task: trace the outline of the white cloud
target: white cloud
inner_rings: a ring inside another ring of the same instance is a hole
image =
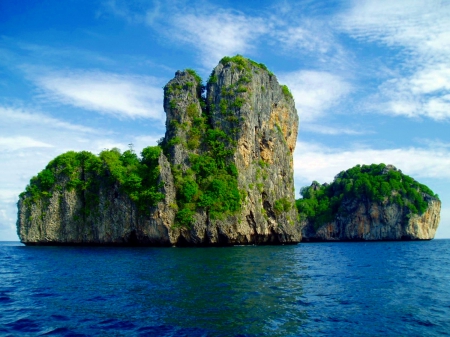
[[[143,135],[134,137],[133,141],[133,145],[136,152],[137,153],[141,153],[142,149],[148,146],[156,146],[159,139],[165,135],[163,134],[159,134],[161,135]]]
[[[342,27],[356,37],[373,41],[379,41],[388,45],[399,45],[418,50],[424,53],[430,53],[433,46],[438,51],[445,49],[450,49],[449,44],[442,44],[439,42],[449,41],[444,37],[448,36],[450,25],[448,19],[450,12],[450,8],[449,4],[440,0],[430,0],[426,2],[419,0],[399,0],[395,1],[385,0],[353,0],[350,9],[341,16],[341,23]]]
[[[16,136],[14,137],[0,137],[0,151],[13,151],[24,148],[32,148],[39,147],[37,148],[53,147],[53,145],[48,144],[31,138],[27,136]]]
[[[331,148],[318,144],[303,142],[298,142],[294,156],[294,161],[295,173],[297,180],[306,183],[316,180],[323,183],[332,181],[335,175],[341,171],[352,167],[358,164],[378,164],[380,163],[391,164],[402,170],[406,174],[419,178],[450,179],[450,153],[449,149],[444,147],[426,148],[422,148],[412,147],[408,148],[386,149],[359,148],[347,149]]]
[[[450,67],[447,62],[447,64],[438,64],[434,67],[430,69],[429,68],[418,70],[410,80],[411,92],[414,94],[428,94],[436,92],[441,90],[450,91]]]
[[[256,40],[269,29],[267,22],[260,18],[254,18],[246,16],[242,14],[216,9],[216,13],[195,14],[189,13],[178,13],[173,16],[172,21],[173,29],[169,31],[170,37],[175,37],[179,40],[192,45],[199,50],[203,64],[208,67],[215,66],[222,57],[227,55],[230,56],[237,54],[247,54],[253,51]]]
[[[381,85],[379,94],[372,98],[370,110],[388,114],[401,115],[409,117],[419,117],[423,116],[436,120],[443,120],[450,119],[450,103],[447,97],[450,93],[450,68],[448,64],[450,53],[450,3],[437,0],[423,1],[413,1],[366,0],[362,1],[353,1],[351,8],[340,16],[341,28],[352,36],[363,41],[376,42],[389,47],[396,54],[393,58],[396,75]]]
[[[396,115],[401,115],[409,117],[419,117],[424,116],[438,121],[443,120],[450,119],[450,66],[439,64],[434,65],[429,65],[421,70],[416,71],[413,75],[401,78],[391,79],[383,83],[379,88],[379,94],[372,101],[372,110],[382,109],[381,112]]]
[[[59,72],[51,71],[46,74],[42,74],[34,75],[34,80],[42,91],[42,96],[44,99],[70,105],[111,115],[121,118],[149,118],[162,121],[164,119],[162,105],[162,89],[155,78],[140,76],[131,76],[119,75],[95,71],[83,71]]]
[[[38,112],[31,113],[23,109],[14,108],[8,107],[0,107],[0,120],[2,121],[4,128],[7,125],[11,125],[11,127],[16,127],[17,125],[26,126],[30,126],[34,127],[39,126],[43,126],[50,127],[54,129],[61,129],[79,132],[84,133],[98,133],[99,130],[97,130],[84,126],[65,122]]]
[[[448,225],[450,222],[450,207],[445,207],[445,203],[444,205],[441,209],[441,214],[440,212],[441,218],[440,225],[439,225],[435,238],[441,239],[445,238],[446,239],[450,238],[450,226]],[[441,198],[442,200],[442,195]]]
[[[328,29],[318,22],[311,22],[311,20],[303,19],[305,20],[298,20],[302,22],[302,26],[290,26],[286,27],[280,26],[271,34],[279,40],[282,47],[288,49],[296,49],[308,52],[311,52],[323,54],[329,52],[333,47],[334,42],[331,34]]]
[[[340,101],[348,95],[352,89],[351,85],[340,76],[328,72],[316,71],[310,71],[302,70],[279,76],[281,82],[286,83],[291,91],[294,97],[296,105],[301,121],[312,121],[319,118],[332,107],[338,105]]]
[[[310,123],[302,123],[299,128],[300,128],[299,132],[307,131],[308,132],[323,134],[328,135],[361,135],[365,134],[374,133],[369,130],[360,131],[362,130],[357,130],[349,128],[336,126],[337,127],[332,127],[320,124]]]

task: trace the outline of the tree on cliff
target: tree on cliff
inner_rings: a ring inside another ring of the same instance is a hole
[[[312,222],[316,228],[325,223],[333,220],[338,212],[343,211],[342,204],[344,200],[355,200],[360,201],[369,200],[373,202],[384,203],[394,203],[402,207],[407,207],[412,214],[422,214],[427,210],[428,204],[424,197],[427,196],[439,198],[431,189],[398,170],[394,167],[390,165],[380,164],[374,164],[370,165],[358,165],[345,171],[340,172],[331,184],[325,184],[321,185],[315,181],[310,187],[303,187],[300,191],[302,198],[296,200],[296,204],[301,219],[306,219]]]

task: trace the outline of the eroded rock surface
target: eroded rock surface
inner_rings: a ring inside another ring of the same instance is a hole
[[[429,240],[434,238],[440,219],[441,202],[439,200],[431,199],[427,210],[421,215],[415,214],[411,215],[406,209],[395,204],[380,205],[374,202],[349,204],[347,210],[350,215],[344,216],[340,216],[334,221],[325,224],[320,227],[316,231],[311,223],[305,223],[302,231],[303,235],[303,241],[370,241],[393,240]]]
[[[77,179],[82,181],[92,177],[97,183],[86,191],[69,188],[67,176],[59,174],[50,190],[36,200],[26,193],[20,196],[17,227],[20,240],[26,244],[44,244],[181,245],[285,244],[301,242],[301,229],[294,204],[293,157],[298,127],[298,118],[293,99],[286,87],[280,86],[275,76],[263,66],[241,57],[224,59],[213,71],[207,85],[206,97],[202,96],[202,88],[196,74],[191,71],[178,71],[173,79],[164,87],[164,108],[167,116],[165,137],[161,144],[163,149],[158,160],[159,174],[159,190],[165,197],[154,205],[148,205],[143,212],[119,184],[93,172],[77,172]],[[236,190],[234,204],[230,206],[220,198],[220,184],[224,181]],[[199,158],[214,158],[213,166],[226,177],[221,180],[205,173],[206,166],[199,166]],[[94,203],[90,202],[87,193],[97,196]],[[217,184],[217,201],[213,198],[215,190]]]

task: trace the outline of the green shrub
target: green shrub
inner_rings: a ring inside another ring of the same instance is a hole
[[[141,154],[143,159],[139,159],[133,150],[128,150],[121,154],[118,149],[104,150],[98,156],[86,151],[78,152],[70,151],[57,157],[50,162],[44,170],[30,180],[30,184],[26,187],[26,191],[20,196],[27,196],[28,203],[37,201],[38,198],[47,198],[51,196],[51,191],[63,192],[64,188],[73,189],[82,194],[84,201],[82,212],[85,216],[97,211],[99,200],[99,188],[102,181],[110,186],[117,183],[121,191],[129,196],[136,204],[139,210],[146,212],[148,208],[164,198],[163,194],[159,192],[159,170],[158,161],[161,151],[160,147],[146,147]],[[62,186],[64,178],[66,182]]]
[[[189,68],[185,70],[185,71],[194,77],[197,83],[197,84],[201,84],[202,82],[202,80],[200,76],[199,76],[195,70]]]
[[[284,97],[285,95],[286,100],[294,99],[293,98],[293,96],[289,89],[286,85],[281,85],[281,87]]]
[[[269,75],[273,76],[273,73],[268,70],[267,66],[262,63],[258,63],[250,59],[246,58],[239,54],[232,57],[228,57],[228,56],[222,58],[220,61],[221,64],[225,65],[231,62],[237,65],[240,70],[249,70],[251,65],[257,68],[267,71]]]
[[[196,104],[193,103],[189,105],[186,110],[188,117],[191,117],[189,118],[193,119],[197,117],[198,117],[199,113],[198,109]]]
[[[423,214],[426,210],[429,204],[424,200],[423,193],[436,198],[438,197],[426,186],[419,183],[410,177],[394,169],[387,170],[385,164],[358,165],[346,171],[342,171],[337,175],[332,183],[322,185],[315,181],[308,187],[303,187],[300,192],[303,198],[296,200],[296,205],[301,217],[309,219],[316,228],[326,222],[332,221],[339,212],[343,211],[341,205],[344,200],[354,199],[359,201],[366,200],[379,203],[384,202],[388,202],[399,205],[401,207],[406,206],[412,214]]]
[[[177,137],[174,137],[171,139],[170,140],[168,143],[169,146],[172,146],[177,145],[182,143],[180,142],[182,142],[180,137],[176,136]]]
[[[283,212],[287,212],[292,209],[292,205],[286,197],[280,199],[275,201],[274,206],[274,208],[275,212],[279,214]]]

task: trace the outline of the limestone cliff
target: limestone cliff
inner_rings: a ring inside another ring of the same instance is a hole
[[[302,231],[303,237],[303,241],[361,241],[365,240],[369,241],[384,240],[426,240],[433,239],[439,223],[441,205],[440,200],[430,199],[428,208],[423,215],[411,215],[409,210],[394,204],[381,204],[368,201],[364,202],[350,202],[346,205],[345,210],[349,215],[338,215],[335,220],[324,224],[315,230],[312,223],[306,223]]]
[[[335,197],[336,203],[328,207],[337,211],[324,215],[319,213],[312,217],[303,217],[303,241],[350,241],[403,240],[426,240],[433,239],[440,220],[441,201],[427,187],[404,175],[392,165],[371,165],[377,168],[382,168],[376,176],[381,185],[377,186],[375,180],[366,180],[366,184],[358,183],[365,177],[348,179],[347,172],[341,172],[332,184],[321,185],[315,182],[308,190],[314,194],[322,193],[321,190],[325,190],[324,195],[333,190],[334,195],[326,195],[330,200]],[[359,185],[364,192],[357,196],[352,191],[353,185]],[[340,200],[337,196],[340,192],[339,185],[346,186]],[[373,193],[367,188],[370,184],[376,185]],[[407,192],[404,187],[407,183],[412,187]],[[303,190],[307,198],[312,198],[308,191]],[[351,180],[352,187],[347,184],[347,180]],[[389,186],[394,186],[398,189],[390,189]],[[398,184],[399,179],[404,186]],[[384,188],[385,194],[380,193]]]
[[[32,181],[20,198],[17,227],[20,240],[26,244],[97,244],[194,245],[270,244],[296,243],[301,241],[301,229],[294,204],[293,153],[297,136],[298,119],[292,96],[286,86],[279,86],[276,77],[263,65],[236,55],[232,58],[224,58],[213,71],[205,88],[193,70],[178,71],[173,79],[164,87],[164,109],[167,115],[165,136],[159,145],[162,151],[153,164],[140,160],[129,151],[121,155],[108,152],[100,155],[99,159],[91,158],[89,164],[79,164],[78,170],[67,173],[74,164],[51,164]],[[145,170],[154,170],[151,187]]]
[[[90,177],[98,183],[82,191],[71,187],[67,176],[60,174],[49,194],[33,200],[31,196],[26,194],[21,195],[18,204],[18,217],[17,226],[18,234],[22,242],[26,244],[60,244],[86,244],[131,245],[135,244],[162,245],[170,245],[169,229],[173,218],[173,212],[168,205],[174,201],[175,192],[169,163],[162,153],[158,160],[160,169],[160,180],[165,179],[159,190],[164,193],[164,200],[155,206],[150,208],[150,215],[144,216],[140,213],[136,204],[127,194],[122,191],[118,182],[111,183],[107,177],[91,173],[89,178],[82,170],[75,171],[76,179],[86,182]],[[94,203],[92,196],[97,196]]]

